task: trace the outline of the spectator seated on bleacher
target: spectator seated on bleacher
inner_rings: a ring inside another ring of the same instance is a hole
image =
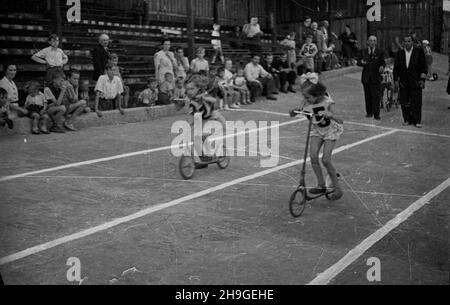
[[[86,106],[84,110],[84,113],[88,113],[92,112],[92,109],[94,109],[94,105],[91,99],[90,92],[90,84],[89,80],[85,80],[87,79],[84,80],[80,82],[79,93],[79,99],[82,100],[86,101]]]
[[[64,116],[66,112],[66,108],[64,105],[68,103],[65,99],[67,99],[67,87],[64,83],[64,74],[53,74],[53,79],[51,83],[44,89],[44,94],[48,104],[47,113],[53,122],[53,126],[51,127],[50,131],[56,133],[65,133],[64,125]]]
[[[10,116],[9,103],[8,98],[8,94],[6,90],[2,88],[0,88],[0,127],[2,127],[6,126],[10,129],[14,129],[14,124],[12,119]]]
[[[41,85],[37,82],[31,81],[27,83],[26,88],[25,88],[28,93],[24,107],[27,109],[29,118],[32,120],[31,132],[36,135],[41,133],[46,134],[50,133],[47,128],[48,122],[48,118],[47,109],[48,107],[46,98],[44,94],[40,91]]]
[[[234,29],[234,31],[230,32],[229,36],[227,37],[231,38],[230,42],[229,43],[230,47],[234,49],[241,49],[242,47],[242,40],[243,34],[241,31],[240,26],[236,26]]]
[[[259,19],[256,17],[252,17],[249,24],[244,25],[243,30],[246,39],[250,42],[247,46],[252,53],[259,53],[261,52],[261,48],[260,44],[262,35],[264,34],[261,29],[259,23]]]
[[[95,87],[96,95],[94,107],[94,110],[100,118],[103,116],[102,111],[106,111],[111,110],[118,109],[122,115],[126,114],[122,108],[122,95],[124,92],[121,79],[115,75],[114,77],[113,66],[109,64],[105,68],[106,74],[100,76]]]
[[[290,92],[295,93],[297,92],[292,88],[295,83],[297,78],[297,74],[296,72],[289,63],[287,54],[281,54],[280,59],[276,61],[273,65],[275,69],[279,71],[280,90],[282,93],[286,93]]]
[[[147,82],[147,88],[140,93],[138,99],[141,104],[145,107],[149,107],[156,106],[158,103],[159,90],[158,87],[158,82],[156,79],[150,78]]]
[[[19,92],[17,87],[14,81],[14,79],[17,73],[17,69],[16,65],[12,64],[6,64],[4,67],[4,71],[5,75],[0,81],[0,88],[3,88],[7,92],[7,96],[9,107],[10,114],[13,118],[19,116],[27,116],[28,114],[27,110],[19,106]]]
[[[64,67],[68,62],[68,56],[58,47],[60,41],[58,36],[54,34],[50,34],[48,41],[50,46],[38,52],[32,56],[32,60],[38,63],[43,64],[47,66],[47,74],[46,79],[48,83],[52,82],[53,75],[57,74],[64,73]]]
[[[239,109],[240,107],[238,104],[240,97],[239,92],[235,91],[231,85],[230,80],[226,76],[226,72],[225,68],[221,67],[217,69],[216,84],[217,82],[217,97],[224,102],[219,104],[225,106],[222,108],[226,110],[233,109]]]
[[[334,52],[336,48],[335,44],[333,43],[331,43],[325,50],[324,54],[325,64],[325,68],[326,70],[339,69],[341,66],[339,62],[339,58],[337,56]]]
[[[168,105],[172,104],[174,96],[175,85],[174,84],[174,78],[172,73],[167,72],[165,76],[165,78],[164,82],[160,85],[158,97],[157,105]]]
[[[268,54],[263,61],[262,66],[272,77],[274,81],[276,90],[271,93],[276,94],[278,94],[278,90],[280,90],[279,72],[281,72],[275,68],[274,63],[274,57],[272,54]]]
[[[254,103],[257,97],[261,96],[265,90],[268,101],[269,100],[276,100],[278,99],[271,94],[275,91],[275,85],[273,77],[260,65],[260,55],[253,55],[250,63],[247,64],[245,68],[245,74],[251,94],[251,102]]]
[[[77,117],[84,113],[86,109],[88,101],[80,99],[79,92],[79,88],[80,72],[75,70],[70,70],[69,77],[67,82],[64,83],[67,88],[66,93],[67,97],[65,106],[66,108],[66,119],[64,123],[65,128],[70,131],[75,131],[73,124]]]
[[[241,97],[241,102],[244,106],[245,105],[251,104],[250,96],[250,92],[248,87],[247,85],[247,81],[245,77],[245,72],[243,68],[238,68],[236,75],[233,79],[233,86],[240,94],[242,98]]]

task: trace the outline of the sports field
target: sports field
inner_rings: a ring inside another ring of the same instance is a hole
[[[0,217],[0,271],[6,284],[72,284],[66,279],[68,257],[77,257],[81,262],[82,284],[288,284],[368,284],[366,261],[373,256],[381,261],[381,284],[448,284],[449,275],[450,129],[449,99],[445,92],[447,78],[428,84],[424,96],[424,128],[402,127],[401,110],[383,111],[381,123],[364,118],[362,86],[359,81],[360,73],[355,73],[325,82],[338,106],[338,111],[346,121],[344,135],[337,145],[333,161],[342,176],[343,199],[331,203],[324,198],[311,202],[301,218],[295,219],[289,214],[288,198],[297,187],[307,128],[306,119],[290,117],[286,114],[298,104],[298,95],[283,95],[277,102],[262,102],[236,111],[223,113],[227,120],[277,121],[279,126],[280,164],[273,168],[260,168],[260,157],[232,157],[229,169],[219,170],[215,165],[197,172],[193,180],[184,182],[178,172],[178,159],[171,154],[170,147],[174,136],[169,132],[174,121],[188,118],[182,115],[143,123],[94,128],[64,135],[1,138]],[[315,186],[315,179],[308,163],[307,185]]]

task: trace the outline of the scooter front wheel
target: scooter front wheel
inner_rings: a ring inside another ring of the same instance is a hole
[[[179,171],[184,180],[188,180],[192,179],[195,173],[196,165],[194,160],[192,156],[183,156],[180,158],[179,165]]]
[[[307,198],[306,195],[306,190],[303,188],[299,188],[291,196],[289,205],[290,207],[290,211],[291,215],[295,218],[302,216],[306,207]]]

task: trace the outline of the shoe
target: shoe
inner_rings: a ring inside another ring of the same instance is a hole
[[[276,92],[271,93],[274,95],[279,95],[279,92],[276,91]]]
[[[223,109],[225,110],[223,111],[229,111],[230,109],[231,108],[227,105],[225,105]]]
[[[378,117],[373,118],[378,121],[381,121],[381,119],[382,118]]]
[[[316,195],[325,194],[327,192],[327,188],[326,187],[322,187],[318,186],[320,187],[313,188],[309,190],[309,194],[310,193],[314,195]]]
[[[267,96],[267,100],[277,101],[277,98],[271,95],[269,96]]]
[[[283,89],[279,91],[283,93],[285,94],[288,94],[289,93],[288,90],[284,89]]]
[[[69,131],[76,131],[75,127],[73,126],[74,125],[66,122],[63,124],[65,128]]]
[[[368,115],[370,114],[366,115],[366,118],[372,118],[374,116],[372,115]]]
[[[41,134],[40,133],[39,129],[37,127],[32,129],[32,134],[37,135]]]
[[[60,127],[62,126],[55,126],[57,125],[54,126],[51,128],[51,132],[63,134],[66,133],[64,129],[65,128]]]
[[[242,107],[237,106],[239,105],[234,104],[230,106],[230,109],[239,109]]]
[[[423,128],[422,124],[416,124],[415,127],[421,129]]]
[[[289,88],[288,86],[288,91],[292,93],[296,93],[296,92],[292,87],[291,85]]]
[[[405,122],[401,125],[404,126],[409,126],[412,124],[408,122]]]
[[[14,123],[11,119],[7,118],[4,119],[4,120],[8,127],[8,128],[12,130],[14,127]]]
[[[255,98],[251,98],[250,103],[252,104],[256,102],[256,99]]]
[[[51,133],[46,129],[48,128],[41,128],[40,131],[42,134],[48,135]]]

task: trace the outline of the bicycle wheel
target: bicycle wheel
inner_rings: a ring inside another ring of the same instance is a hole
[[[195,162],[192,156],[183,156],[180,158],[179,165],[179,171],[184,180],[191,180],[194,175],[196,167]]]
[[[303,188],[299,188],[291,195],[289,206],[291,215],[295,218],[302,216],[306,207],[307,198],[306,197],[305,189]]]
[[[225,169],[229,167],[230,162],[230,158],[231,157],[227,156],[227,152],[226,147],[223,147],[223,157],[218,157],[218,161],[217,164],[220,169]]]

